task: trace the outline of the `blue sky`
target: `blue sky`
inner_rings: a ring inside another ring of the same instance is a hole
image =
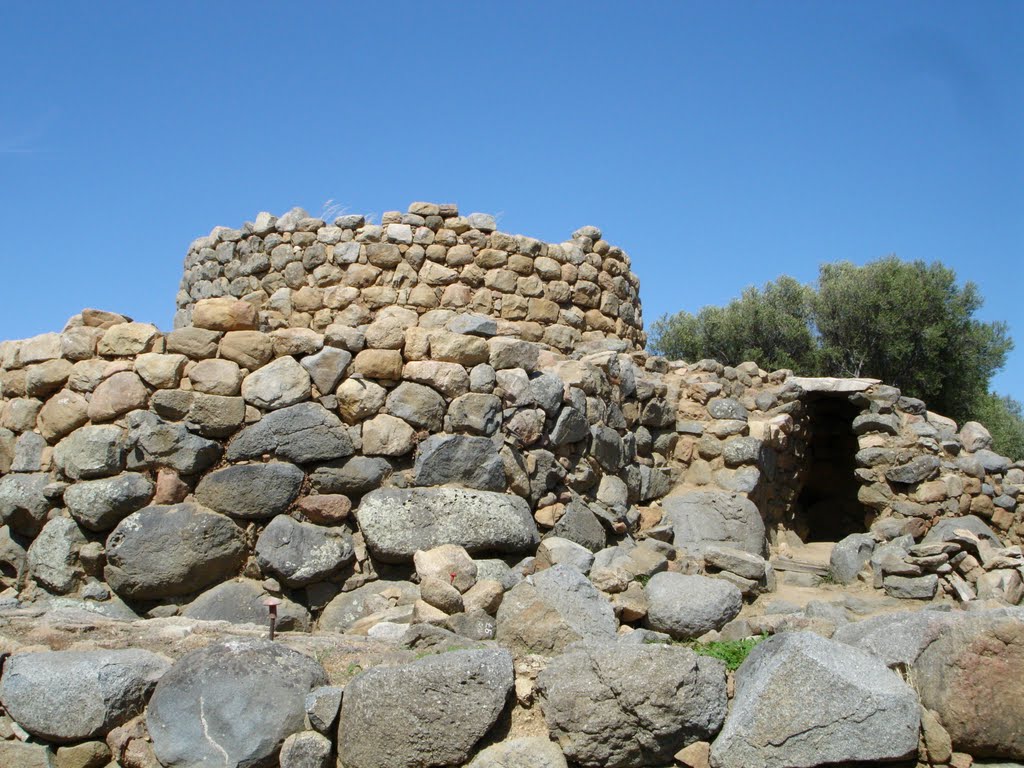
[[[217,225],[237,226],[263,209],[279,214],[296,204],[318,214],[329,201],[358,213],[402,209],[413,200],[457,202],[463,210],[498,213],[502,229],[558,241],[582,224],[594,224],[632,256],[648,324],[664,313],[720,303],[782,274],[813,281],[820,262],[846,259],[860,263],[893,253],[905,259],[940,260],[979,285],[987,301],[980,317],[1008,321],[1019,345],[994,387],[1024,401],[1024,323],[1020,309],[1024,198],[1024,6],[1018,2],[949,3],[695,2],[338,3],[116,2],[7,3],[1,5],[5,41],[0,56],[0,205],[5,225],[0,251],[0,338],[19,338],[58,328],[84,305],[117,310],[168,329],[187,243]]]

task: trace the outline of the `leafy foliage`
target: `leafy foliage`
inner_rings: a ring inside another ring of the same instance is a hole
[[[789,368],[804,375],[869,376],[899,387],[905,394],[926,400],[931,408],[960,420],[971,418],[988,394],[988,381],[1002,367],[1013,344],[1003,322],[984,323],[973,317],[983,302],[977,287],[970,282],[958,287],[954,271],[938,263],[904,262],[893,256],[859,267],[848,262],[821,265],[817,285],[806,286],[785,275],[759,289],[749,288],[725,307],[705,307],[696,315],[685,312],[663,317],[652,325],[650,348],[670,358],[695,360],[709,356],[731,366],[750,359],[767,368]]]
[[[986,426],[993,438],[993,447],[995,451],[1014,460],[1024,459],[1024,406],[1012,397],[988,393],[978,401],[972,417]]]

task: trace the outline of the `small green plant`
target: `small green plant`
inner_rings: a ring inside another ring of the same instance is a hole
[[[728,670],[735,671],[743,662],[756,645],[768,636],[762,634],[761,636],[729,641],[716,641],[705,643],[691,641],[684,643],[698,654],[714,657],[721,660],[725,663]]]
[[[639,583],[642,587],[646,587],[650,580],[652,576],[644,574],[635,576],[634,580]]]
[[[353,677],[363,671],[361,665],[355,662],[352,662],[347,665],[346,673],[349,677]]]

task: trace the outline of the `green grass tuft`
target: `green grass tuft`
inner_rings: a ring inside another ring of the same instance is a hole
[[[725,663],[728,670],[735,671],[743,662],[756,645],[768,636],[762,634],[761,636],[731,641],[715,641],[707,643],[703,643],[696,641],[689,641],[684,644],[699,654],[719,659]]]

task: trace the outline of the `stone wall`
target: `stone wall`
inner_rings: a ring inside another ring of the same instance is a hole
[[[403,306],[421,314],[440,308],[486,314],[502,321],[499,333],[541,342],[566,352],[589,340],[613,337],[627,341],[632,349],[645,344],[637,278],[630,270],[630,257],[603,239],[601,231],[591,225],[577,230],[569,241],[553,245],[528,237],[497,232],[494,216],[476,213],[462,218],[455,206],[413,202],[407,213],[386,212],[378,226],[357,215],[343,215],[328,223],[297,208],[279,218],[263,212],[239,229],[218,228],[191,244],[178,297],[175,327],[187,325],[196,300],[232,295],[258,307],[260,331],[302,326],[323,334],[330,325],[358,326],[372,321],[384,307]]]

